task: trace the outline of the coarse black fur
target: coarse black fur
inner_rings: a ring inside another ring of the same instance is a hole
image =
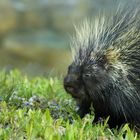
[[[120,126],[125,123],[128,123],[136,125],[140,125],[140,19],[139,14],[140,16],[139,8],[126,8],[125,10],[120,6],[113,14],[107,15],[103,14],[98,16],[92,21],[88,21],[84,22],[81,28],[76,28],[76,34],[74,38],[72,50],[73,58],[73,63],[68,67],[68,72],[64,80],[64,87],[68,93],[70,93],[77,101],[79,108],[78,112],[81,117],[90,112],[90,106],[92,105],[94,109],[95,113],[95,121],[98,121],[98,118],[107,118],[109,115],[109,122],[110,127]]]

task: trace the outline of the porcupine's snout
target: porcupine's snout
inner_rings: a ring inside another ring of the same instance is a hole
[[[68,74],[64,79],[64,86],[65,90],[73,96],[73,97],[77,97],[77,95],[79,87],[78,84],[79,86],[79,82],[77,76],[74,74]]]

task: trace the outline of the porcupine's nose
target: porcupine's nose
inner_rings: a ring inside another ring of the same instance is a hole
[[[65,90],[69,93],[74,97],[76,97],[76,94],[78,90],[78,79],[76,75],[72,74],[68,75],[64,78],[64,86]]]

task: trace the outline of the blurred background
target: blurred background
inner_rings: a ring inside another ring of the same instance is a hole
[[[71,61],[70,46],[70,36],[73,34],[74,30],[73,24],[76,24],[82,21],[85,17],[94,17],[95,14],[101,10],[113,9],[117,5],[113,2],[116,0],[0,0],[0,69],[4,69],[7,71],[17,68],[24,73],[30,76],[40,76],[38,75],[50,76],[63,75],[65,72],[68,65]],[[131,0],[127,0],[121,1],[119,2],[132,2]]]

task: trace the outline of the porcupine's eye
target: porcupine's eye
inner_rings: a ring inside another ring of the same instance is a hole
[[[91,77],[91,73],[83,73],[83,78],[90,78]]]
[[[92,75],[92,74],[89,67],[87,67],[83,70],[82,75],[83,79],[87,79],[91,77]]]
[[[92,65],[91,67],[87,66],[88,67],[84,68],[82,76],[83,78],[83,80],[89,79],[93,79],[96,78],[96,77],[98,74],[100,70],[99,69],[98,65],[96,64]]]

